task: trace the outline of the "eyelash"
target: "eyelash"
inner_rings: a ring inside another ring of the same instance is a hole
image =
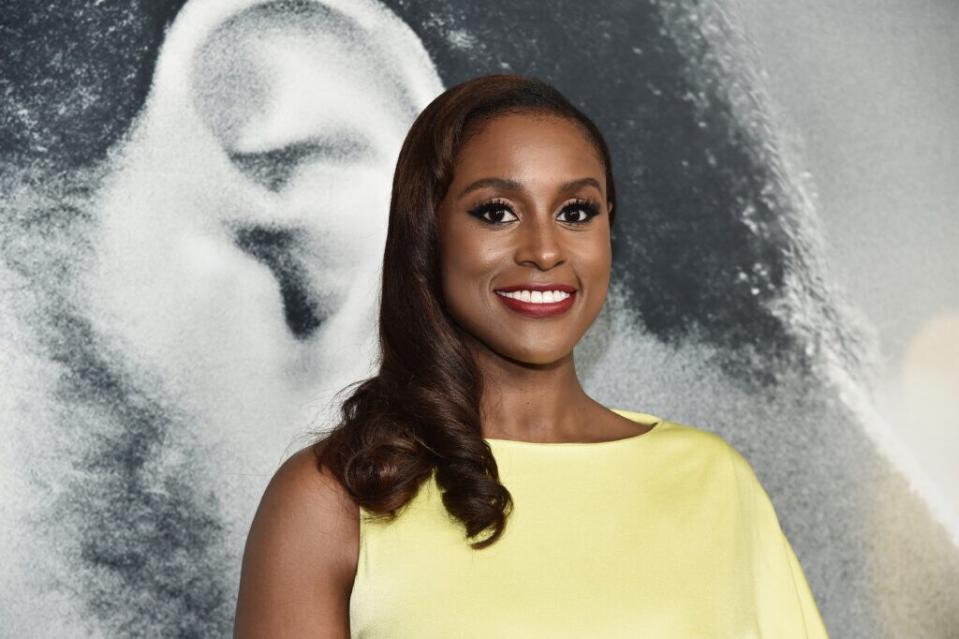
[[[487,213],[494,213],[498,211],[506,210],[515,215],[512,206],[506,202],[498,199],[493,199],[478,204],[469,210],[469,214],[475,217],[485,224],[494,225],[502,225],[510,222],[492,221],[482,217]],[[561,215],[570,210],[582,211],[586,214],[586,218],[582,220],[565,222],[568,224],[583,225],[589,222],[600,213],[598,207],[593,201],[582,199],[577,199],[564,206],[560,214]]]

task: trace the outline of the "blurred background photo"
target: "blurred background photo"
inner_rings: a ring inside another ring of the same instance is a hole
[[[0,635],[12,637],[230,637],[244,539],[264,486],[284,459],[337,422],[337,390],[375,372],[378,289],[393,167],[405,133],[419,111],[447,87],[482,73],[532,74],[553,84],[596,121],[611,144],[618,191],[613,278],[605,309],[575,352],[586,391],[607,406],[643,411],[720,434],[748,458],[772,499],[832,637],[951,637],[959,626],[959,369],[959,180],[958,5],[947,0],[809,2],[786,6],[752,0],[536,1],[477,3],[455,0],[219,0],[32,3],[6,0],[0,13],[0,543]]]

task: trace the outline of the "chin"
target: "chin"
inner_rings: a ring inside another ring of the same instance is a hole
[[[531,351],[506,352],[506,358],[520,364],[542,366],[552,364],[565,359],[570,356],[572,352],[572,348],[558,348],[556,349],[543,350],[539,349]]]

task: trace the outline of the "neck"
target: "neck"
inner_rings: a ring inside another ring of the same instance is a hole
[[[481,347],[473,349],[475,359],[482,375],[484,388],[480,403],[483,437],[536,441],[563,441],[576,440],[584,436],[584,428],[603,407],[589,397],[582,388],[577,375],[572,352],[557,361],[543,364],[529,364],[508,359]]]

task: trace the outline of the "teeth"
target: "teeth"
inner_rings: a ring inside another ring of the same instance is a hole
[[[570,293],[563,291],[541,291],[517,290],[519,291],[506,292],[496,291],[498,295],[508,297],[529,303],[553,303],[558,302],[570,297]]]

